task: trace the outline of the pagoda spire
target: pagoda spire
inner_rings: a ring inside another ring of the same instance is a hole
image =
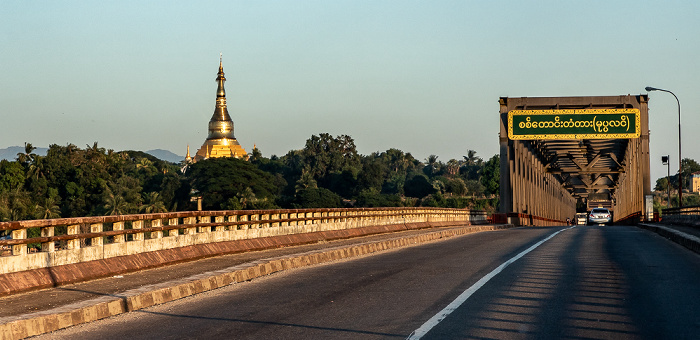
[[[208,139],[220,139],[224,138],[235,139],[234,134],[234,127],[233,122],[227,110],[226,97],[224,83],[226,80],[223,69],[222,62],[222,56],[220,53],[220,65],[216,80],[218,84],[216,99],[216,105],[214,113],[209,123],[209,128]]]
[[[216,96],[216,105],[212,116],[208,125],[208,135],[202,146],[196,153],[193,159],[194,162],[207,158],[228,157],[242,158],[247,159],[247,154],[236,139],[234,135],[234,124],[227,110],[226,95],[224,85],[226,80],[223,69],[222,54],[220,54],[220,61],[216,81],[218,85]]]

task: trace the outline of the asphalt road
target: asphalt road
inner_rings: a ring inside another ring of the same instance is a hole
[[[616,226],[580,226],[573,228],[522,228],[473,234],[355,259],[285,272],[166,304],[45,335],[37,338],[106,339],[378,339],[406,338],[484,277],[493,276],[450,314],[427,331],[423,339],[487,338],[492,339],[564,338],[591,339],[668,339],[698,338],[700,331],[700,256],[657,235],[634,227]],[[494,275],[493,270],[543,239],[560,230],[556,235]]]

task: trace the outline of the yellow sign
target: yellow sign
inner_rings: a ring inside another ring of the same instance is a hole
[[[513,110],[508,112],[508,138],[515,140],[560,139],[621,139],[640,138],[640,111],[636,109],[580,109],[578,110]]]

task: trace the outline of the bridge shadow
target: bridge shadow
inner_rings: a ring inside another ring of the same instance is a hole
[[[267,326],[273,326],[290,327],[302,329],[316,330],[338,332],[358,335],[367,335],[391,338],[405,338],[407,334],[400,334],[377,332],[363,330],[343,328],[326,327],[318,326],[289,323],[271,321],[251,320],[236,318],[214,317],[187,315],[158,312],[143,310],[138,310],[133,313],[142,313],[165,317],[172,318],[178,318],[193,319],[209,321],[219,321],[244,324]]]
[[[430,334],[425,338],[436,339],[516,339],[549,338],[582,339],[634,339],[643,338],[642,333],[635,326],[628,302],[630,298],[630,285],[617,266],[606,254],[602,231],[591,228],[578,227],[562,233],[550,241],[546,247],[540,247],[521,259],[521,265],[512,266],[500,274],[506,276],[507,285],[489,288],[475,294],[470,305],[471,310],[455,315],[461,319],[449,322],[460,326]]]

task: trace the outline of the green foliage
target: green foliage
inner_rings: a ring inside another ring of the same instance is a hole
[[[324,188],[306,188],[297,193],[296,198],[293,204],[295,208],[338,208],[343,207],[342,198],[334,192]]]
[[[191,198],[201,196],[204,210],[341,207],[426,206],[480,209],[492,209],[499,202],[483,198],[484,194],[498,194],[499,162],[497,155],[485,162],[471,149],[461,160],[451,159],[444,163],[435,155],[431,155],[422,163],[409,154],[395,148],[362,156],[358,153],[353,139],[348,135],[333,136],[323,133],[307,139],[304,149],[289,151],[285,156],[265,158],[259,149],[253,148],[248,161],[231,158],[208,159],[189,165],[185,173],[180,172],[180,167],[139,151],[116,152],[99,147],[96,142],[81,149],[72,144],[64,146],[50,145],[45,157],[34,153],[35,148],[28,142],[15,161],[0,161],[0,221],[14,220],[161,212],[196,209],[197,205]],[[686,160],[689,169],[693,169],[695,163]]]
[[[668,179],[667,177],[664,177],[657,179],[656,184],[654,190],[658,191],[662,191],[664,192],[668,190],[668,186],[669,184]]]
[[[275,185],[275,176],[261,170],[249,162],[234,158],[214,158],[200,161],[192,165],[187,172],[187,177],[191,183],[191,187],[201,195],[203,200],[203,210],[218,210],[224,205],[229,204],[228,200],[233,197],[238,197],[242,207],[246,209],[254,209],[257,200],[263,200],[274,201],[279,189]]]
[[[376,188],[372,188],[361,191],[359,195],[357,196],[356,205],[364,207],[398,207],[403,205],[400,196],[396,195],[388,194],[382,194]]]
[[[429,182],[427,177],[423,175],[415,175],[405,183],[404,191],[406,196],[418,198],[422,198],[428,195],[433,194],[436,190],[430,182]]]
[[[484,187],[486,193],[494,195],[498,195],[500,188],[500,155],[495,155],[487,161],[482,171],[483,175],[482,174],[481,182]]]

